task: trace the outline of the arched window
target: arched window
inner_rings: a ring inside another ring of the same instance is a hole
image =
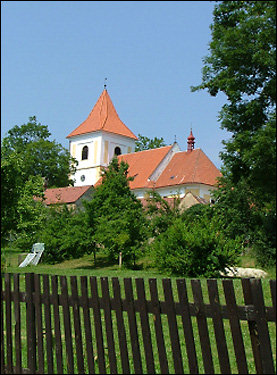
[[[82,160],[84,160],[88,159],[88,146],[84,146],[82,150]]]
[[[115,147],[114,153],[116,156],[121,155],[121,151],[120,147]]]

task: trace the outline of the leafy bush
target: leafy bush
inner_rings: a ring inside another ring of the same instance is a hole
[[[170,274],[174,274],[182,276],[193,277],[203,276],[204,277],[215,277],[227,266],[236,264],[238,256],[241,250],[241,245],[240,241],[231,240],[227,240],[223,234],[215,230],[213,221],[210,221],[204,216],[197,221],[188,224],[184,219],[177,218],[173,224],[153,242],[152,247],[153,255],[156,265],[160,271],[164,271]]]
[[[43,261],[50,263],[57,263],[68,259],[81,257],[86,253],[93,252],[94,244],[91,238],[91,230],[86,225],[83,211],[77,212],[65,206],[58,208],[50,208],[44,228],[40,234],[40,242],[45,243],[45,249],[43,257]]]

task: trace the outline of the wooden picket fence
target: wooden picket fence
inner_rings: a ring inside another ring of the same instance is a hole
[[[233,279],[207,279],[209,304],[204,302],[201,280],[177,279],[173,289],[172,279],[162,279],[163,298],[158,297],[161,292],[157,285],[157,279],[148,279],[149,289],[146,289],[144,279],[139,278],[131,279],[85,277],[29,274],[12,274],[6,273],[1,276],[1,373],[33,374],[72,373],[84,374],[107,373],[163,374],[206,373],[211,374],[216,373],[215,362],[215,353],[217,353],[219,373],[229,374],[234,373],[249,374],[248,355],[252,356],[256,373],[275,374],[272,344],[268,326],[270,322],[276,322],[276,280],[269,280],[272,306],[265,306],[261,279],[242,279],[241,283],[245,305],[237,305]],[[237,369],[234,371],[229,354],[230,341],[233,345],[234,361]],[[189,302],[187,282],[190,282],[194,302]],[[246,329],[249,336],[249,347],[246,347],[245,335]],[[230,339],[226,339],[226,321],[228,323]],[[220,296],[219,289],[220,282],[224,292]],[[219,304],[223,296],[227,304]],[[198,347],[196,341],[196,328],[199,341]],[[213,330],[214,342],[210,342]]]

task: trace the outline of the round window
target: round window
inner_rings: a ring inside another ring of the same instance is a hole
[[[82,182],[85,181],[85,175],[83,175],[82,174],[81,179]]]

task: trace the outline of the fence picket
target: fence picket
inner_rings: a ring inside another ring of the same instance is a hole
[[[83,374],[84,372],[84,362],[83,351],[82,336],[80,320],[80,309],[78,301],[78,297],[77,282],[76,276],[70,276],[71,288],[72,301],[73,309],[73,319],[75,335],[76,353],[77,358],[77,362],[78,374]]]
[[[192,374],[198,374],[199,372],[195,345],[193,331],[191,318],[189,304],[187,294],[186,282],[185,279],[177,279],[177,287],[179,299],[182,311],[181,315],[182,319],[184,334],[186,345],[187,354],[190,372]]]
[[[1,328],[0,326],[1,332],[1,370],[1,374],[5,373],[5,358],[4,335],[4,302],[3,279],[1,276]],[[5,318],[5,328],[7,323]]]
[[[47,363],[48,373],[53,373],[53,341],[52,332],[51,315],[50,294],[49,279],[49,275],[44,274],[43,277],[43,293],[45,321],[45,329],[46,343]]]
[[[233,282],[232,280],[222,280],[227,307],[229,311],[229,315],[230,324],[234,347],[235,355],[239,374],[248,374],[248,370],[246,357],[244,344],[242,334],[240,323],[238,316],[238,313],[236,301],[234,289]]]
[[[35,315],[35,310],[33,298],[34,288],[34,274],[30,273],[25,275],[26,295],[26,312],[27,346],[27,363],[30,373],[35,373],[36,369],[36,338]]]
[[[182,360],[181,350],[177,324],[176,315],[174,307],[174,303],[172,290],[171,279],[164,279],[162,280],[165,299],[165,306],[166,304],[168,322],[172,349],[172,353],[174,362],[175,374],[183,374],[184,372]]]
[[[36,324],[37,332],[37,338],[38,360],[38,371],[40,374],[44,374],[44,356],[43,339],[43,335],[42,314],[42,310],[41,289],[41,282],[40,275],[36,274],[34,276],[34,287],[35,291],[34,300],[35,308],[36,320],[37,326]]]
[[[72,334],[71,323],[69,306],[68,297],[68,286],[66,276],[60,276],[61,292],[61,303],[63,307],[64,329],[66,345],[67,367],[68,374],[74,374],[74,359],[73,355]]]
[[[222,374],[230,374],[231,372],[228,352],[223,322],[220,309],[218,287],[216,279],[211,279],[207,281],[209,298],[212,309],[213,321],[214,328],[217,347],[220,367]]]
[[[191,280],[192,289],[196,310],[196,314],[198,329],[200,340],[203,361],[205,373],[210,374],[214,374],[214,368],[212,356],[211,349],[209,334],[206,317],[205,316],[205,312],[202,292],[200,280]]]
[[[262,369],[262,365],[259,342],[257,334],[257,325],[256,321],[248,321],[248,325],[251,342],[253,355],[257,374],[261,374],[263,373]],[[245,304],[247,305],[251,305],[253,304],[251,287],[249,279],[241,279],[242,286],[243,290]]]
[[[120,350],[120,355],[123,373],[125,374],[129,374],[130,372],[129,360],[128,353],[126,337],[126,333],[123,316],[122,303],[121,295],[120,286],[118,278],[113,277],[112,280],[114,296],[116,316],[117,324],[118,338]]]
[[[91,328],[90,315],[88,298],[87,277],[83,276],[80,277],[81,283],[81,288],[83,303],[83,310],[84,324],[85,334],[86,346],[86,350],[88,369],[90,374],[95,374],[94,358],[93,351],[92,331]]]
[[[58,290],[58,279],[56,275],[52,275],[51,278],[52,293],[53,299],[54,322],[55,341],[56,345],[56,360],[57,370],[58,374],[63,374],[63,369],[62,348],[61,332],[60,319],[59,305]]]
[[[263,372],[265,374],[275,374],[270,339],[268,330],[268,326],[266,321],[264,301],[261,283],[261,279],[250,279],[251,288],[254,307],[255,310],[258,315],[257,318],[257,324],[258,336],[260,347],[261,360]]]
[[[104,351],[103,334],[102,330],[101,315],[99,303],[99,299],[97,285],[97,281],[96,277],[90,277],[90,282],[92,298],[92,303],[94,319],[94,324],[96,337],[97,351],[97,357],[99,369],[100,373],[105,374],[106,374],[106,367]]]
[[[104,312],[105,324],[107,340],[108,348],[108,352],[110,368],[111,373],[116,374],[117,374],[117,361],[116,359],[115,348],[113,330],[112,317],[111,313],[110,298],[108,282],[108,278],[106,277],[101,277],[100,280],[101,282],[102,296],[104,308]]]
[[[6,305],[6,339],[7,357],[6,355],[7,363],[7,372],[11,372],[13,367],[13,363],[12,342],[12,324],[11,303],[11,274],[6,274],[5,277],[5,285]]]
[[[151,334],[150,330],[148,314],[145,294],[144,281],[142,278],[135,279],[138,299],[138,305],[140,316],[142,333],[146,363],[147,370],[148,374],[155,374],[155,369],[153,352],[151,338]]]
[[[149,285],[151,297],[151,301],[153,305],[154,319],[155,328],[158,351],[159,356],[160,368],[162,374],[168,374],[169,372],[168,363],[165,345],[164,341],[164,337],[162,328],[161,311],[158,296],[157,283],[156,279],[149,279]]]
[[[132,349],[134,368],[136,374],[143,374],[142,367],[142,363],[139,342],[138,337],[137,324],[135,308],[134,304],[134,300],[132,284],[132,280],[129,278],[124,278],[124,286],[127,305],[127,309],[129,329],[130,333]]]
[[[16,358],[16,365],[15,369],[17,374],[21,374],[22,372],[22,355],[21,348],[22,350],[21,337],[21,323],[20,304],[19,299],[20,285],[19,274],[14,274],[13,276],[14,290],[14,306],[15,328],[15,336]]]

